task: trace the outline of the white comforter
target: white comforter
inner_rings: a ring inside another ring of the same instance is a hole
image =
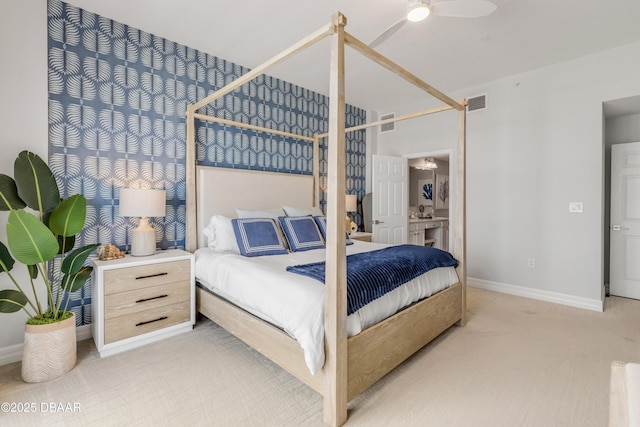
[[[259,317],[280,327],[297,340],[304,352],[306,364],[313,375],[324,365],[324,333],[323,326],[325,289],[323,284],[314,279],[285,271],[287,266],[323,261],[326,257],[324,249],[270,256],[246,257],[232,253],[221,253],[209,248],[202,248],[196,251],[196,278],[201,285]],[[353,336],[414,302],[431,295],[459,281],[454,267],[434,269],[401,286],[347,317],[347,336]],[[351,254],[380,249],[386,245],[357,241],[347,247],[347,254]]]

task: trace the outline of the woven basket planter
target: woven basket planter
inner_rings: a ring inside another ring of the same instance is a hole
[[[25,382],[34,383],[48,381],[61,376],[72,369],[76,365],[77,355],[75,314],[63,321],[45,325],[26,325],[22,364],[22,378]]]

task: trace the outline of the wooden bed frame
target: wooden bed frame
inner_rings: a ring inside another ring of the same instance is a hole
[[[466,259],[465,170],[466,100],[456,102],[345,32],[346,18],[338,12],[329,24],[197,103],[187,107],[187,250],[194,252],[198,246],[198,233],[202,224],[195,226],[200,209],[198,205],[195,148],[195,119],[211,121],[314,142],[314,201],[319,201],[319,140],[328,137],[327,218],[326,296],[325,303],[325,366],[313,377],[306,366],[301,348],[289,335],[205,290],[197,289],[197,310],[323,395],[324,399],[324,421],[329,425],[341,425],[347,420],[347,403],[452,325],[465,323],[466,297]],[[457,161],[453,253],[459,263],[457,270],[459,283],[401,311],[355,336],[346,339],[346,262],[344,213],[345,209],[345,133],[452,109],[458,110],[459,135],[456,156]],[[226,120],[196,113],[201,108],[247,83],[272,67],[325,37],[331,37],[329,133],[308,137]],[[346,44],[444,103],[441,107],[345,129],[344,66],[344,48]]]

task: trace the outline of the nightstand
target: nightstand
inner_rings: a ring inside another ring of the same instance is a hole
[[[101,357],[107,356],[165,338],[180,333],[192,330],[195,320],[195,296],[194,255],[182,250],[174,249],[159,251],[153,255],[141,257],[127,255],[121,259],[102,261],[96,259],[92,260],[94,267],[92,281],[92,334],[97,349]]]
[[[349,237],[353,240],[358,240],[367,242],[371,242],[372,240],[372,233],[368,232],[354,232],[349,235]]]

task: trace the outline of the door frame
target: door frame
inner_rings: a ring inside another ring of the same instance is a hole
[[[456,194],[457,163],[454,149],[450,148],[448,149],[433,150],[424,152],[418,152],[402,155],[408,160],[420,158],[442,156],[447,155],[449,159],[449,192],[450,196],[449,200],[449,215],[448,217],[450,226],[448,234],[449,248],[449,252],[454,252],[452,247],[455,241],[455,227],[452,227],[453,222],[452,213],[455,212],[456,206],[456,198],[451,196]],[[410,192],[412,190],[409,187],[410,182],[406,182]],[[410,171],[409,171],[407,178],[410,181]]]

